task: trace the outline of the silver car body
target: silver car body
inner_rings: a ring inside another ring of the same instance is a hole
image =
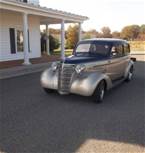
[[[56,62],[56,67],[54,70],[53,66],[50,67],[42,73],[41,78],[41,84],[43,88],[51,89],[56,90],[61,94],[68,94],[70,93],[77,94],[85,96],[89,96],[93,95],[94,92],[100,81],[104,80],[106,84],[106,88],[107,90],[111,88],[115,85],[116,80],[125,80],[128,75],[130,69],[133,65],[135,63],[131,60],[129,55],[125,55],[120,57],[107,59],[98,61],[86,62],[79,64],[69,64],[64,62]],[[80,67],[82,66],[85,68],[79,73],[77,73],[76,68],[79,65]]]

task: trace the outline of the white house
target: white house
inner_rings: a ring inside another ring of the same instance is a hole
[[[46,25],[46,29],[48,28],[49,24],[61,24],[61,55],[63,59],[64,57],[64,47],[65,31],[64,29],[65,23],[78,23],[80,26],[80,30],[79,34],[81,39],[81,25],[84,21],[88,19],[87,17],[56,10],[50,8],[42,7],[39,4],[39,0],[0,0],[0,61],[6,61],[13,60],[24,59],[24,64],[30,64],[29,62],[29,58],[34,58],[39,57],[41,56],[40,41],[40,25]],[[47,51],[49,55],[49,40],[47,40]],[[49,35],[49,33],[46,34]]]

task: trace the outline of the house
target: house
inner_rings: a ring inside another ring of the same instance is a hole
[[[84,21],[88,19],[87,17],[69,13],[67,12],[56,10],[50,8],[42,7],[39,4],[39,0],[0,0],[0,61],[6,61],[13,60],[24,59],[24,64],[26,65],[30,64],[29,59],[30,58],[34,58],[41,57],[40,30],[40,25],[46,25],[47,37],[49,34],[48,26],[51,24],[61,24],[61,57],[64,58],[64,51],[65,31],[64,29],[65,23],[78,23],[80,27],[80,30],[79,35],[81,39],[81,25]],[[49,39],[47,39],[47,52],[49,55]]]

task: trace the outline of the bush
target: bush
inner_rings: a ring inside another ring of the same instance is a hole
[[[49,35],[49,39],[50,51],[51,55],[52,54],[54,50],[59,48],[60,44],[58,39],[55,38],[51,35]]]

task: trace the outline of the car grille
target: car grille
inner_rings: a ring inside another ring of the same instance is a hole
[[[66,64],[60,64],[59,69],[59,77],[58,82],[59,80],[58,85],[59,92],[64,93],[69,93],[71,82],[73,75],[75,71],[75,67],[74,65]]]

